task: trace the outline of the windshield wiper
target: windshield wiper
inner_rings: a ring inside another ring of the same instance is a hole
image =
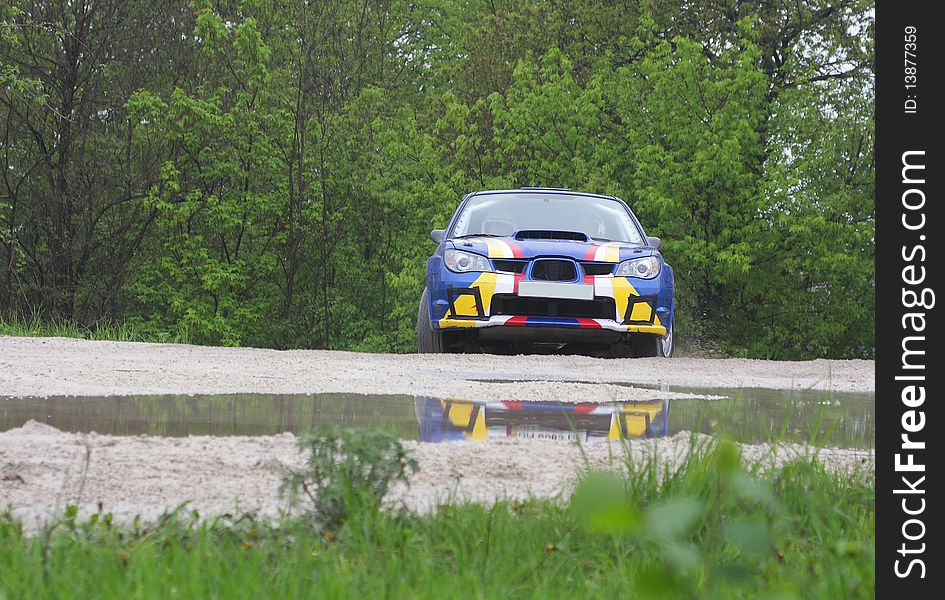
[[[466,234],[457,236],[453,236],[449,239],[461,239],[475,237],[509,237],[497,234],[481,233],[476,233],[474,234]]]

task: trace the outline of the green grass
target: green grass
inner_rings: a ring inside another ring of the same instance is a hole
[[[813,460],[797,460],[780,469],[761,471],[758,465],[743,466],[735,446],[723,444],[695,451],[676,473],[665,472],[654,462],[626,469],[625,478],[589,473],[570,499],[499,503],[491,507],[463,504],[443,505],[435,514],[421,515],[392,510],[356,509],[339,525],[326,529],[305,516],[266,521],[252,516],[201,519],[184,508],[154,524],[113,525],[106,515],[79,523],[71,512],[39,534],[27,537],[12,517],[0,518],[0,598],[258,598],[262,597],[377,598],[870,598],[874,595],[873,481],[870,469],[843,475],[830,473]]]
[[[58,317],[51,320],[45,320],[35,314],[28,316],[15,314],[5,317],[0,314],[0,335],[27,337],[61,337],[94,340],[182,343],[191,343],[190,336],[185,329],[171,333],[146,330],[126,321],[110,321],[98,323],[88,327]]]

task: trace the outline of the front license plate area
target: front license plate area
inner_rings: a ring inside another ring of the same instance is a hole
[[[594,300],[594,286],[590,284],[570,283],[535,281],[521,281],[518,286],[518,296],[524,297],[564,299],[583,300]]]

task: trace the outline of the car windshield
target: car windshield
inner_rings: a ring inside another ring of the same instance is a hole
[[[610,199],[578,195],[539,193],[510,193],[506,194],[486,194],[475,196],[469,199],[455,223],[451,237],[479,235],[508,237],[521,230],[544,230],[578,232],[598,241],[615,241],[639,245],[643,245],[641,233],[620,201]]]

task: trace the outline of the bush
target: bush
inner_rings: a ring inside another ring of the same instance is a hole
[[[391,485],[397,482],[407,482],[408,476],[418,470],[417,462],[411,458],[396,437],[383,432],[336,428],[327,428],[320,431],[299,436],[299,449],[308,456],[305,468],[290,471],[283,480],[281,491],[294,505],[307,499],[311,504],[306,513],[320,526],[331,529],[339,527],[351,514],[363,511],[376,511]]]

